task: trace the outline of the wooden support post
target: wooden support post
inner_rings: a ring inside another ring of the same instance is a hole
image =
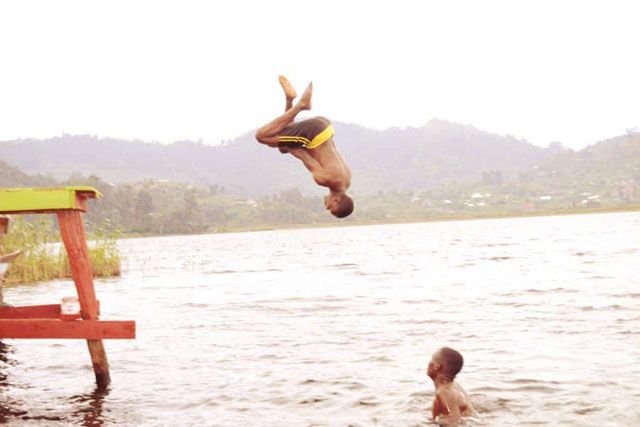
[[[80,303],[82,319],[96,320],[99,318],[98,306],[93,283],[93,273],[90,262],[82,211],[76,210],[62,210],[57,213],[62,239],[67,252]],[[91,357],[97,385],[102,387],[110,384],[109,366],[103,343],[101,339],[88,339],[87,343]]]

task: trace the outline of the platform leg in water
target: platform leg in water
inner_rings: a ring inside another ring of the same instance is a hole
[[[93,281],[93,272],[91,266],[85,232],[82,212],[75,210],[65,210],[57,213],[62,239],[67,252],[80,304],[82,319],[98,320],[99,316],[98,307]],[[102,340],[87,340],[97,385],[103,387],[110,383],[109,365]]]

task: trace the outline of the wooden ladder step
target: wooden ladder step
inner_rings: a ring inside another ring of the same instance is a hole
[[[33,319],[37,318],[46,319],[60,319],[60,304],[53,304],[51,305],[46,305],[24,306],[19,307],[7,306],[0,307],[0,319]]]
[[[0,338],[25,339],[85,339],[90,340],[113,339],[135,339],[135,321],[128,320],[122,321],[84,320],[67,321],[56,319],[26,319],[0,319]]]

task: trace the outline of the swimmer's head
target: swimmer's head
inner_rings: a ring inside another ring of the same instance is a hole
[[[434,379],[439,375],[443,376],[448,379],[453,380],[463,367],[463,356],[457,351],[448,347],[444,347],[434,353],[428,365],[427,374],[430,378]]]
[[[354,208],[354,204],[352,198],[342,191],[341,193],[331,193],[325,197],[324,201],[326,209],[330,211],[332,215],[336,216],[338,218],[343,218],[349,216],[353,212]]]

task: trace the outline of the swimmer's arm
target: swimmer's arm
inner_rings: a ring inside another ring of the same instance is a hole
[[[436,395],[436,399],[435,397],[432,407],[432,419],[435,421],[438,415],[439,415],[443,412],[441,412],[440,403],[438,398]]]
[[[331,176],[327,173],[326,169],[303,148],[292,148],[289,152],[294,156],[301,160],[307,169],[312,173],[313,177],[317,184],[324,186],[329,186],[331,180]]]
[[[443,415],[447,415],[448,413],[447,407],[444,404],[439,394],[436,394],[436,396],[433,403],[432,412],[432,419],[435,421],[438,416],[442,414]]]
[[[447,416],[450,421],[456,420],[461,417],[461,413],[459,405],[455,398],[448,393],[444,391],[437,391],[432,413],[434,421],[438,415],[442,415]]]

